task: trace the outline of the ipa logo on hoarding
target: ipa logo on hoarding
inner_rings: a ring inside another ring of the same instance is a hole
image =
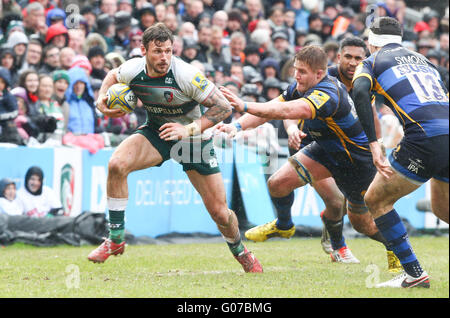
[[[62,167],[61,173],[60,194],[61,202],[63,206],[64,211],[64,215],[68,216],[71,212],[73,206],[74,190],[74,168],[68,163]]]

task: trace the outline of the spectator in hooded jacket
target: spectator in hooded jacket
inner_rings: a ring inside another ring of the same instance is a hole
[[[15,66],[16,56],[13,50],[9,48],[6,48],[0,51],[0,66],[5,68],[9,70],[11,78],[10,85],[11,87],[15,87],[18,81],[18,74],[17,69]]]
[[[19,86],[11,90],[11,94],[12,94],[16,97],[18,108],[18,116],[14,120],[17,127],[19,133],[26,144],[31,136],[36,138],[39,134],[39,129],[35,123],[30,119],[29,114],[29,108],[28,104],[29,102],[25,88]]]
[[[46,20],[47,26],[50,28],[52,25],[57,24],[61,24],[65,26],[65,24],[66,14],[64,10],[59,8],[54,8],[50,10],[49,10],[46,16]]]
[[[156,13],[153,5],[152,4],[147,2],[143,4],[141,8],[137,11],[137,16],[139,23],[139,28],[144,31],[150,26],[154,24],[156,20]]]
[[[54,92],[53,99],[57,101],[62,108],[68,110],[68,104],[66,101],[66,92],[68,88],[70,83],[70,79],[67,71],[65,70],[58,70],[54,72],[53,71]],[[68,117],[68,113],[67,116],[65,114],[66,120]]]
[[[7,47],[11,48],[14,52],[16,56],[16,62],[15,67],[19,70],[21,66],[25,56],[25,52],[26,52],[29,41],[28,37],[22,32],[16,32],[18,31],[11,33],[6,44]]]
[[[2,46],[6,43],[8,39],[10,34],[17,31],[24,33],[25,32],[22,20],[22,16],[20,14],[18,15],[14,13],[8,13],[2,20],[1,18],[0,27],[0,45]]]
[[[61,49],[68,46],[69,40],[69,34],[67,29],[64,25],[60,23],[58,23],[51,25],[48,29],[46,35],[45,42],[47,45],[51,44],[56,46],[60,49]]]
[[[22,202],[25,214],[31,217],[44,217],[59,214],[62,209],[62,205],[56,193],[49,187],[43,184],[44,182],[44,174],[42,169],[37,166],[31,166],[26,173],[24,186],[17,191],[17,197]]]
[[[24,210],[21,201],[17,198],[16,191],[16,185],[14,181],[5,177],[4,179],[0,180],[0,214],[4,213],[10,215],[22,215]]]
[[[69,131],[75,134],[87,134],[95,132],[95,127],[96,115],[94,103],[94,95],[88,78],[84,69],[79,67],[75,67],[67,71],[70,79],[70,85],[66,92],[66,100],[69,104],[69,108],[68,131]]]
[[[0,142],[12,143],[19,144],[23,144],[23,141],[18,132],[16,125],[14,121],[18,114],[17,102],[14,96],[9,92],[10,80],[11,80],[9,72],[6,68],[0,66]]]

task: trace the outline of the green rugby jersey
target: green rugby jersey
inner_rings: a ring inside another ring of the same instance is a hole
[[[214,90],[214,84],[207,79],[198,69],[177,57],[173,56],[171,60],[171,64],[166,75],[158,77],[151,77],[147,75],[145,57],[139,58],[134,58],[123,63],[118,69],[117,80],[130,86],[133,91],[142,102],[147,112],[147,124],[155,129],[168,122],[176,122],[185,125],[189,124],[202,116],[200,105],[209,95]]]

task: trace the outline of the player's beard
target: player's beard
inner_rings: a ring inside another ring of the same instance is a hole
[[[306,92],[315,85],[308,84],[308,82],[304,81],[306,82],[299,83],[297,80],[297,90],[302,94],[304,94]]]
[[[168,71],[170,64],[170,62],[166,63],[156,63],[154,64],[149,61],[149,59],[147,59],[147,67],[154,72],[160,74],[161,76],[166,74]]]
[[[353,73],[349,74],[349,72],[350,66],[346,67],[348,68],[342,68],[341,71],[342,75],[348,80],[351,81],[353,79],[354,73],[356,69],[356,67],[352,69],[352,70]]]

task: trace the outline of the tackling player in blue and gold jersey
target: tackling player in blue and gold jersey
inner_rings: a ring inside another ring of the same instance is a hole
[[[363,197],[376,172],[368,145],[368,140],[358,119],[352,100],[348,94],[346,86],[335,78],[327,75],[327,58],[323,49],[317,46],[308,46],[301,49],[296,55],[294,63],[296,82],[292,84],[279,100],[275,99],[265,103],[245,103],[230,91],[221,87],[222,91],[237,111],[246,111],[251,114],[266,119],[302,119],[307,121],[308,132],[314,141],[289,158],[289,162],[284,165],[269,178],[268,185],[271,196],[276,204],[276,199],[285,197],[296,188],[309,184],[313,185],[320,181],[332,177],[347,200],[348,213],[364,214],[368,215],[366,226],[377,230],[373,219],[367,212]],[[256,122],[253,118],[248,117],[246,122],[239,120],[243,129],[249,127],[249,123]],[[335,258],[340,256],[334,253]]]

